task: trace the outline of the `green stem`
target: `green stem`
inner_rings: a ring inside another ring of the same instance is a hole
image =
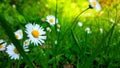
[[[66,29],[65,33],[63,33],[64,36],[70,34],[71,33],[71,30],[69,34],[69,30],[71,29],[72,31],[76,25],[80,15],[89,9],[89,7],[87,8],[78,14],[73,20],[69,28],[68,26],[68,29]],[[61,39],[60,40],[64,39],[64,37]],[[66,34],[67,32],[68,34]]]
[[[81,14],[83,13],[89,9],[89,7],[81,12],[75,17],[74,20],[72,21],[72,25],[71,25],[72,29],[76,26],[77,22]],[[75,24],[74,23],[75,23]],[[73,24],[74,24],[74,25]]]

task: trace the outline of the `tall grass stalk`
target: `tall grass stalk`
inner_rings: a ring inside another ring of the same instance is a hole
[[[81,12],[74,18],[70,27],[72,28],[70,29],[74,29],[74,28],[76,25],[80,17],[80,15],[89,9],[91,8],[89,7],[87,8]]]
[[[54,56],[55,58],[53,68],[57,68],[57,63],[56,65],[57,61],[56,54],[57,56],[56,51],[54,51]],[[56,4],[55,9],[56,7],[55,14],[55,24],[57,20],[57,12],[58,4],[58,0],[56,0]],[[57,35],[57,24],[54,25],[56,25],[55,28],[55,35]],[[54,44],[53,49],[56,50],[56,46]],[[54,38],[57,40],[57,37]]]

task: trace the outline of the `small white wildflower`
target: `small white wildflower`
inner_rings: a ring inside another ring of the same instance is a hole
[[[55,16],[52,15],[50,15],[46,17],[46,20],[51,26],[54,26],[55,24],[58,23],[58,19],[55,18]],[[55,19],[56,19],[56,20]],[[56,22],[55,22],[56,21]]]
[[[101,27],[100,29],[100,33],[103,33],[103,29]]]
[[[58,42],[57,41],[56,39],[55,42],[56,46]]]
[[[29,40],[28,39],[24,41],[23,46],[24,51],[27,52],[30,50],[28,49],[30,44]]]
[[[20,40],[21,39],[23,38],[23,33],[21,29],[17,30],[16,32],[14,32],[16,39]]]
[[[51,32],[51,28],[49,27],[48,27],[45,29],[49,32]]]
[[[14,4],[11,6],[14,8],[16,8],[16,5]]]
[[[78,26],[81,27],[82,27],[83,23],[82,25],[82,22],[78,22]]]
[[[91,34],[92,33],[89,27],[88,27],[84,29],[86,30],[85,31],[89,34]]]

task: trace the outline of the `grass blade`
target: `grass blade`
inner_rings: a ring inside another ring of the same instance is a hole
[[[75,41],[75,42],[79,49],[80,49],[79,42],[75,34],[71,28],[71,33],[73,38]]]

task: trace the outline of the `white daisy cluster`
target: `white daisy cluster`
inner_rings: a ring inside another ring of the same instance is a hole
[[[44,30],[40,25],[36,24],[33,24],[29,23],[25,25],[26,30],[25,31],[27,35],[28,39],[26,39],[23,43],[23,45],[22,45],[25,52],[28,52],[29,50],[29,45],[33,43],[35,46],[42,45],[44,42],[45,44],[46,36],[46,31],[44,31]],[[13,43],[12,43],[8,45],[7,44],[4,40],[0,40],[0,51],[4,51],[12,58],[10,59],[15,59],[15,60],[20,58],[20,54],[18,50],[16,48]],[[22,40],[23,38],[23,31],[20,29],[18,29],[18,30],[14,32],[15,38],[19,40]]]
[[[16,48],[15,47],[12,43],[8,45],[7,46],[7,42],[1,39],[0,40],[0,51],[6,51],[4,52],[8,53],[11,58],[12,59],[16,59],[14,60],[19,59],[19,55],[20,55]]]
[[[22,44],[24,44],[22,46],[25,52],[29,52],[30,50],[29,51],[29,46],[30,44],[34,44],[34,46],[43,45],[43,42],[44,44],[47,37],[46,36],[46,31],[44,31],[44,28],[39,25],[34,23],[32,24],[33,23],[29,23],[25,25],[25,31],[27,38]],[[15,60],[20,58],[20,54],[18,50],[16,48],[13,43],[11,43],[7,45],[7,44],[4,40],[0,40],[0,51],[4,51],[9,55],[11,59],[15,59]],[[56,23],[57,31],[60,32],[60,27],[61,27],[59,23],[58,25],[58,19],[54,18],[56,17],[52,15],[51,15],[47,16],[47,18],[46,22],[47,22],[51,25],[49,26],[45,29],[49,32],[51,32],[51,30],[50,26],[54,26]],[[23,41],[23,37],[24,39],[23,35],[23,31],[20,29],[19,29],[15,31],[14,34],[16,39],[19,40]]]
[[[5,51],[11,58],[12,59],[16,59],[14,60],[19,59],[20,54],[19,53],[17,49],[15,47],[13,43],[12,43],[8,45],[7,44],[4,40],[0,40],[0,51]],[[23,39],[23,31],[20,29],[14,32],[16,39],[20,40]]]

